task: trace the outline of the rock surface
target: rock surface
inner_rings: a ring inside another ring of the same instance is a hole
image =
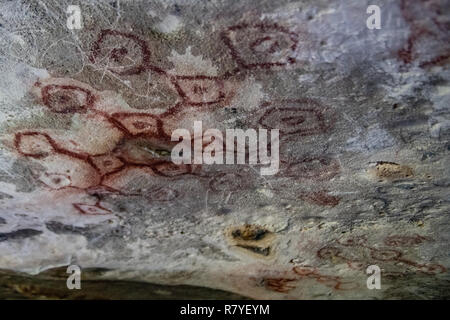
[[[216,0],[208,1],[18,1],[0,1],[0,260],[2,297],[98,297],[88,279],[114,280],[119,291],[111,291],[111,298],[137,297],[130,292],[170,291],[177,297],[214,298],[302,299],[449,298],[449,227],[450,74],[448,66],[450,2],[445,0],[415,1],[376,1],[381,9],[381,30],[366,27],[368,1],[249,1]],[[201,120],[205,129],[262,128],[280,129],[280,170],[276,175],[262,176],[258,165],[174,165],[170,160],[171,132],[178,128],[191,129],[195,120]],[[61,289],[34,291],[21,284],[27,279],[35,286],[46,287],[44,270],[71,265],[108,270],[86,276],[86,287],[76,296]],[[81,6],[82,30],[69,30],[66,24],[68,4]],[[372,264],[381,268],[381,290],[368,290],[366,268]],[[158,294],[144,294],[140,297],[159,298]]]

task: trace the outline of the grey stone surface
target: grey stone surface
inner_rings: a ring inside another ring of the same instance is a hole
[[[162,285],[185,285],[229,291],[243,297],[271,299],[408,298],[449,298],[449,156],[450,144],[449,1],[376,1],[381,9],[381,29],[366,28],[367,8],[373,1],[240,1],[224,0],[202,1],[0,1],[0,248],[0,268],[35,275],[52,268],[76,263],[83,268],[106,268],[102,280],[135,280]],[[194,120],[201,120],[205,128],[256,128],[260,126],[280,129],[280,172],[274,176],[260,176],[259,166],[237,165],[174,166],[170,161],[171,144],[164,135],[177,128],[191,129]],[[83,23],[82,30],[69,30],[66,25],[68,4],[80,4]],[[381,268],[382,289],[367,290],[366,266],[377,265]]]

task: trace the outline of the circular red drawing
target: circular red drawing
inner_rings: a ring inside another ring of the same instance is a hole
[[[222,34],[222,39],[229,49],[234,60],[242,67],[246,69],[262,68],[266,69],[283,66],[295,63],[295,53],[299,40],[297,34],[284,27],[277,24],[260,23],[252,24],[243,23],[243,24],[232,26],[226,29]]]
[[[93,45],[90,61],[98,66],[103,67],[112,72],[119,75],[135,75],[145,71],[150,61],[150,52],[147,43],[139,38],[134,34],[122,32],[114,30],[102,30],[98,39]]]
[[[302,179],[307,179],[320,181],[324,181],[329,180],[336,176],[340,171],[340,167],[339,163],[337,159],[324,157],[318,157],[316,158],[305,158],[297,162],[289,163],[283,174],[284,176],[297,178],[301,180]]]
[[[43,102],[51,111],[58,113],[66,113],[85,112],[93,105],[95,98],[93,94],[88,90],[77,86],[67,85],[48,85],[43,87],[41,91]]]
[[[279,129],[282,136],[291,135],[307,136],[311,135],[322,134],[332,127],[334,121],[334,117],[330,109],[323,107],[318,103],[310,99],[302,99],[298,100],[288,100],[277,102],[266,103],[261,107],[267,108],[263,115],[259,118],[258,124],[264,128],[269,129]]]
[[[14,141],[17,151],[24,156],[36,158],[44,158],[56,150],[56,145],[52,138],[48,134],[44,133],[36,132],[20,132],[16,133]]]
[[[387,237],[384,241],[385,244],[389,246],[412,246],[417,245],[422,243],[427,239],[418,235],[414,236],[408,236],[394,235],[396,236],[391,236]]]

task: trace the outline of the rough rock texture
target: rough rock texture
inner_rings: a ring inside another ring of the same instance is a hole
[[[248,298],[232,293],[208,288],[183,285],[173,286],[153,284],[143,282],[112,280],[102,279],[103,275],[109,270],[97,269],[84,269],[82,273],[82,290],[68,290],[66,285],[67,275],[65,267],[45,271],[36,276],[25,274],[15,273],[11,271],[0,271],[0,297],[10,299],[78,299],[82,300],[89,299],[101,300],[118,299],[144,299],[159,300],[174,299],[179,300],[189,299],[213,300],[211,299],[247,300]]]
[[[0,0],[0,266],[3,297],[73,297],[75,293],[31,290],[19,285],[26,279],[45,288],[45,276],[10,275],[12,271],[33,274],[74,263],[84,268],[107,268],[90,276],[98,280],[115,280],[123,295],[112,292],[110,297],[135,297],[134,293],[172,289],[176,296],[223,298],[236,297],[289,299],[384,298],[449,298],[449,226],[450,74],[448,66],[450,1],[444,0],[415,1],[315,0],[293,1],[214,0],[209,1],[10,1]],[[261,177],[258,165],[174,165],[170,160],[170,133],[177,128],[191,129],[194,120],[202,120],[204,128],[280,128],[280,173]],[[66,5],[79,3],[82,11],[83,29],[70,31],[66,26]],[[367,290],[365,269],[371,264],[381,267],[381,290]],[[371,3],[381,6],[381,30],[366,28],[367,8]],[[101,286],[96,289],[88,281],[77,297],[105,297]],[[208,287],[199,293],[189,286]],[[153,284],[135,284],[128,280]]]

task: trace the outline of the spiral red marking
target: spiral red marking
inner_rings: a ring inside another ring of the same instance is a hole
[[[95,101],[95,97],[89,90],[79,87],[71,85],[47,85],[41,89],[41,93],[43,102],[51,111],[58,113],[83,113],[93,106]]]
[[[296,135],[297,136],[307,136],[326,133],[334,124],[334,115],[329,108],[323,106],[317,102],[311,99],[299,99],[295,100],[284,100],[277,102],[266,102],[261,107],[265,112],[259,119],[258,124],[264,128],[269,129],[279,129],[282,136]]]
[[[94,42],[90,59],[92,63],[97,63],[103,59],[106,59],[115,63],[115,65],[108,67],[109,71],[119,75],[136,75],[141,73],[147,69],[150,65],[150,51],[146,42],[135,35],[134,34],[122,32],[114,30],[102,30],[98,39]],[[106,52],[102,46],[104,42],[107,42],[108,38],[116,38],[113,40],[122,39],[128,42],[128,47],[124,46],[110,50],[106,45],[108,52]],[[137,51],[137,55],[139,59],[136,63],[128,66],[122,64],[126,63],[125,59],[128,54],[130,49],[134,49]],[[155,71],[158,70],[163,71],[158,68],[154,67]]]
[[[252,24],[244,23],[227,28],[222,34],[222,39],[230,51],[232,57],[243,69],[253,69],[257,68],[268,69],[275,67],[282,67],[296,62],[295,55],[299,39],[297,34],[284,27],[275,24],[260,23]]]

